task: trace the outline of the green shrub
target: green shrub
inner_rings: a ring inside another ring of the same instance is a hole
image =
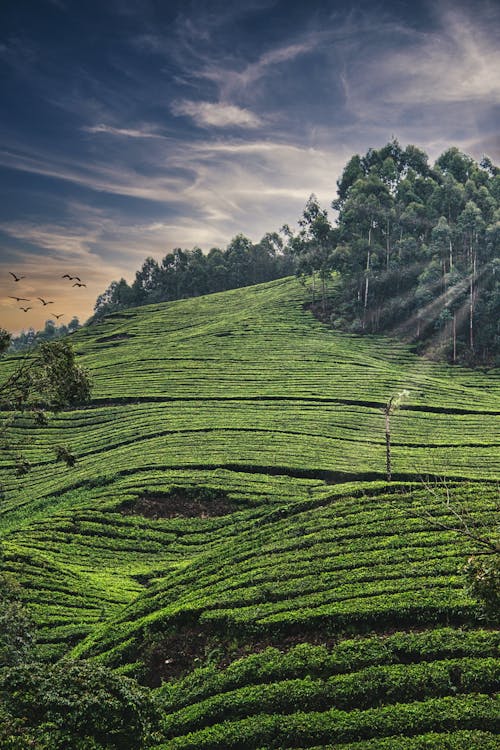
[[[102,748],[109,750],[136,750],[148,746],[151,731],[156,720],[156,712],[148,692],[132,680],[115,674],[108,669],[85,662],[63,662],[53,665],[34,663],[4,669],[0,674],[0,705],[7,720],[0,736],[1,747],[14,749],[32,747],[28,740],[35,736],[37,744],[33,747],[54,750],[95,750]],[[26,744],[15,745],[19,735]]]

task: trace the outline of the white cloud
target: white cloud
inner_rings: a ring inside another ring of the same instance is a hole
[[[69,258],[71,262],[81,262],[89,257],[89,243],[95,241],[98,235],[97,230],[82,232],[82,227],[70,228],[52,224],[44,224],[17,221],[0,223],[0,229],[11,237],[28,242],[47,251],[60,260]]]
[[[139,129],[134,129],[118,128],[101,123],[93,126],[86,126],[82,127],[83,131],[93,134],[99,134],[101,133],[111,135],[133,138],[139,138],[166,139],[166,137],[154,132],[154,130],[149,128]]]
[[[496,39],[492,39],[489,30],[477,24],[473,18],[456,9],[447,9],[442,17],[439,29],[432,33],[417,36],[408,48],[393,52],[382,63],[378,74],[387,80],[385,100],[406,103],[451,102],[467,102],[483,100],[491,104],[500,102],[500,48]],[[394,71],[400,71],[401,76],[394,75]]]
[[[216,127],[220,128],[231,127],[258,128],[262,125],[262,121],[257,115],[246,109],[224,102],[213,103],[204,101],[198,102],[184,100],[173,103],[171,108],[174,115],[185,115],[191,117],[200,127]]]
[[[450,137],[450,124],[455,119],[457,126],[465,115],[470,120],[463,127],[470,127],[479,113],[475,107],[490,108],[500,102],[500,49],[493,31],[500,21],[498,10],[493,14],[489,24],[484,21],[484,13],[463,10],[448,3],[438,3],[435,7],[435,24],[424,32],[401,26],[389,35],[389,27],[383,24],[375,29],[370,44],[363,50],[359,40],[341,51],[343,64],[341,77],[347,108],[362,120],[367,118],[398,122],[396,118],[410,109],[419,108],[416,119],[433,110],[436,123]]]
[[[228,65],[215,64],[209,61],[199,70],[195,73],[198,77],[210,80],[217,84],[222,96],[226,98],[240,94],[243,90],[255,85],[259,80],[267,75],[274,66],[294,61],[297,57],[312,51],[317,48],[319,43],[326,38],[325,34],[317,32],[308,34],[299,42],[274,48],[264,53],[254,62],[248,64],[241,70],[236,70],[234,60],[232,67]]]
[[[52,177],[87,187],[95,191],[121,195],[153,201],[179,201],[179,191],[186,185],[186,178],[180,178],[169,175],[166,169],[164,175],[156,176],[141,174],[126,166],[101,163],[85,163],[74,159],[65,160],[52,153],[20,152],[5,149],[0,152],[0,164],[12,169]],[[153,165],[154,161],[146,162]],[[155,154],[157,160],[159,154]]]

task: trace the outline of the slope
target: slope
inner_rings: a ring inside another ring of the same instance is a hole
[[[200,298],[134,309],[77,332],[72,338],[82,363],[93,372],[93,401],[88,407],[56,415],[43,430],[28,420],[19,422],[12,437],[22,441],[33,468],[28,477],[15,477],[8,459],[2,458],[0,526],[6,566],[23,586],[23,596],[40,627],[40,637],[48,659],[67,654],[96,658],[153,684],[179,676],[207,659],[239,670],[253,655],[272,646],[287,654],[298,643],[325,644],[331,654],[349,633],[387,653],[387,635],[396,628],[421,630],[424,635],[452,625],[450,638],[467,642],[463,627],[480,634],[476,603],[465,594],[459,569],[475,546],[454,531],[447,493],[486,525],[494,524],[500,471],[500,387],[497,372],[471,372],[422,360],[401,344],[382,337],[356,337],[327,330],[304,309],[305,291],[295,280],[289,279]],[[168,718],[178,707],[165,697],[167,747],[291,747],[289,736],[301,736],[303,748],[324,742],[325,727],[353,721],[358,729],[334,736],[336,742],[356,742],[379,735],[424,735],[442,724],[457,736],[449,747],[472,741],[467,732],[492,731],[490,697],[497,674],[490,660],[498,644],[489,645],[462,650],[436,647],[422,673],[407,671],[408,693],[396,689],[405,675],[390,671],[391,658],[379,660],[387,688],[363,702],[349,687],[350,703],[339,704],[339,687],[328,684],[334,672],[322,672],[323,685],[300,684],[287,705],[271,691],[266,711],[258,717],[243,693],[240,711],[219,710],[219,720]],[[383,404],[403,387],[411,391],[407,404],[393,419],[393,460],[396,482],[386,485]],[[52,445],[67,444],[78,459],[72,469],[52,462]],[[400,727],[389,709],[401,697],[409,708]],[[446,490],[420,484],[425,474],[447,479]],[[316,654],[313,650],[296,677],[307,682]],[[334,711],[374,711],[380,703],[389,713],[344,716]],[[311,733],[297,734],[297,722],[312,722]],[[411,708],[433,720],[412,722]],[[242,735],[248,730],[247,745],[234,744]],[[229,692],[222,681],[213,694]]]

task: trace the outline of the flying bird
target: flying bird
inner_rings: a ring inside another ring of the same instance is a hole
[[[58,320],[59,318],[64,316],[64,314],[52,314],[52,316]]]
[[[86,284],[84,283],[80,283],[76,282],[71,286],[76,287],[74,286],[81,287],[86,287]]]
[[[45,306],[49,304],[53,304],[55,302],[51,301],[46,301],[42,298],[36,298],[42,302],[43,306]]]
[[[24,301],[30,301],[30,299],[25,298],[21,298],[14,296],[9,295],[9,298],[16,300],[17,302]]]
[[[65,274],[61,277],[63,278],[67,278],[68,280],[72,280],[76,279],[79,283],[81,281],[80,277],[76,276],[72,276],[68,274]]]
[[[26,277],[24,276],[18,276],[14,273],[13,272],[9,272],[10,275],[13,276],[14,280],[17,282]]]
[[[21,307],[18,309],[25,311],[23,312],[27,312],[33,308],[30,307]]]

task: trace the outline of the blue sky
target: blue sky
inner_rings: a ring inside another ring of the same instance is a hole
[[[2,102],[0,129],[0,324],[14,331],[29,325],[41,326],[47,316],[39,301],[25,314],[8,295],[54,298],[53,312],[89,317],[96,297],[116,277],[130,280],[146,255],[160,258],[174,247],[223,247],[240,230],[254,240],[286,223],[295,224],[311,191],[327,206],[335,196],[335,182],[348,158],[397,137],[403,145],[414,142],[434,158],[452,144],[478,158],[484,153],[500,161],[500,43],[500,3],[479,1],[472,9],[460,2],[364,2],[253,0],[248,2],[141,0],[2,0],[0,7],[0,83]],[[79,274],[88,286],[74,289],[59,278],[66,272]],[[26,275],[17,285],[7,271]]]

